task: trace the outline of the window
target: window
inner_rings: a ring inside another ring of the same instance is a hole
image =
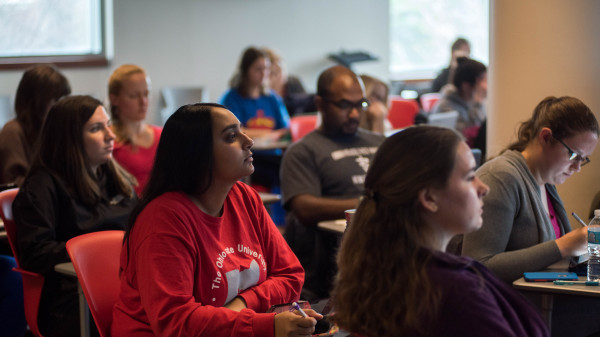
[[[457,37],[463,37],[470,41],[471,47],[471,57],[487,65],[489,61],[489,0],[390,0],[390,73],[393,79],[397,80],[434,78],[440,70],[448,66],[450,58],[450,47]]]
[[[108,25],[106,19],[112,4],[109,0],[0,0],[0,20],[2,27],[0,34],[0,68],[22,68],[34,63],[50,62],[61,65],[81,65],[85,66],[104,65],[108,63],[107,41],[105,32]]]

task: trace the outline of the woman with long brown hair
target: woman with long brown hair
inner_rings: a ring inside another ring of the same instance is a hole
[[[510,283],[522,276],[524,272],[544,270],[552,264],[587,252],[587,227],[572,228],[563,202],[555,186],[563,183],[590,162],[590,156],[596,147],[600,130],[595,114],[579,99],[567,96],[559,97],[549,96],[540,101],[529,119],[520,124],[517,140],[498,156],[484,164],[477,172],[477,176],[492,188],[485,200],[482,229],[464,236],[462,254],[480,261],[500,278]],[[578,299],[556,296],[552,316],[553,334],[574,336],[586,336],[600,331],[600,322],[597,318],[600,313],[600,300]],[[541,306],[541,299],[531,298]],[[573,326],[573,320],[582,322]]]
[[[19,83],[15,98],[15,108],[16,118],[6,123],[0,133],[0,184],[14,183],[20,187],[29,169],[34,153],[34,149],[44,121],[48,112],[54,103],[62,97],[72,93],[68,80],[56,67],[50,64],[39,64],[33,66],[25,71]]]
[[[40,136],[40,146],[36,154],[31,168],[13,204],[13,212],[17,230],[17,245],[21,268],[45,275],[39,312],[39,325],[43,336],[74,336],[79,334],[77,279],[60,275],[54,271],[54,265],[70,261],[65,246],[67,240],[85,233],[114,229],[125,229],[127,218],[137,199],[131,183],[132,177],[111,158],[115,137],[110,128],[110,120],[101,102],[89,96],[71,96],[62,99],[54,105],[48,114]]]
[[[567,213],[555,185],[562,184],[586,164],[598,141],[599,129],[598,122],[589,108],[576,97],[546,97],[536,107],[531,117],[520,125],[517,141],[513,143],[499,156],[485,163],[477,172],[477,176],[493,188],[485,200],[485,210],[481,230],[465,236],[462,253],[479,260],[505,281],[511,282],[522,276],[523,272],[541,270],[563,258],[583,254],[587,247],[587,232],[585,228],[572,231]]]
[[[364,336],[547,336],[548,332],[540,317],[528,303],[507,285],[497,279],[483,266],[472,259],[445,253],[446,246],[454,235],[473,231],[481,227],[483,199],[489,188],[475,176],[475,161],[469,147],[454,130],[430,126],[417,126],[409,128],[390,137],[382,144],[368,170],[365,182],[365,195],[359,205],[352,223],[344,236],[338,258],[339,269],[333,293],[336,312],[333,317],[342,329]],[[414,144],[419,144],[419,149],[415,152]]]

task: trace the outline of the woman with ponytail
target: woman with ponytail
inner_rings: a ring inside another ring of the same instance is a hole
[[[518,131],[518,139],[497,157],[487,162],[477,172],[477,176],[492,189],[485,199],[482,229],[464,236],[462,254],[480,261],[500,278],[510,283],[523,276],[523,272],[543,270],[562,259],[585,254],[587,246],[587,228],[572,229],[564,206],[555,186],[564,182],[590,161],[589,157],[597,146],[599,131],[598,122],[590,109],[577,98],[564,96],[560,97],[546,97],[536,107],[531,118],[521,124]],[[600,300],[561,296],[554,297],[554,309],[551,317],[553,336],[586,336],[600,331]],[[541,298],[531,296],[531,300],[541,306]],[[581,324],[572,324],[574,320]]]
[[[110,103],[110,111],[112,119],[112,129],[116,137],[114,151],[115,160],[136,178],[137,182],[135,189],[136,193],[141,196],[151,171],[162,130],[161,127],[149,124],[146,121],[148,110],[151,86],[149,77],[143,68],[132,64],[125,64],[117,68],[110,77],[108,87]]]
[[[338,257],[339,272],[336,278],[333,295],[336,312],[333,317],[342,329],[361,336],[545,336],[549,333],[540,318],[529,304],[509,286],[497,279],[481,264],[469,258],[457,256],[443,252],[453,235],[474,231],[482,225],[482,200],[489,188],[475,176],[475,161],[469,148],[460,135],[451,129],[429,126],[415,126],[400,132],[386,139],[379,149],[366,175],[364,196],[358,207],[352,225],[345,234]],[[414,144],[420,144],[420,151],[414,151]]]
[[[585,228],[572,231],[563,203],[558,194],[555,185],[561,184],[590,161],[589,157],[597,144],[599,131],[598,122],[589,108],[577,98],[565,97],[547,97],[538,104],[529,120],[522,123],[519,129],[517,141],[513,143],[499,156],[483,165],[477,172],[477,176],[491,187],[491,192],[486,196],[482,228],[478,231],[465,236],[461,253],[479,260],[505,281],[511,282],[522,276],[523,272],[541,270],[563,258],[580,255],[586,252],[587,233]]]

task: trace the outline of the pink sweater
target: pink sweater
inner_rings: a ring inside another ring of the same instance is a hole
[[[274,336],[274,314],[263,313],[272,305],[290,302],[298,299],[304,278],[304,272],[299,262],[269,217],[258,194],[245,184],[238,182],[233,187],[224,204],[222,216],[217,218],[203,213],[185,194],[178,192],[165,193],[151,202],[138,217],[129,242],[129,262],[127,243],[123,248],[121,259],[122,268],[120,297],[113,311],[112,336]],[[242,296],[249,308],[236,312],[222,307],[237,296]]]

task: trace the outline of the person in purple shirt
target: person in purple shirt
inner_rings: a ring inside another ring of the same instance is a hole
[[[474,231],[482,225],[483,199],[490,189],[475,175],[475,160],[468,146],[455,130],[426,125],[408,128],[386,139],[377,151],[366,175],[364,195],[357,209],[351,226],[346,230],[338,257],[338,271],[333,292],[335,313],[332,318],[344,330],[364,337],[387,336],[549,336],[548,329],[535,309],[519,294],[508,285],[495,277],[486,267],[470,258],[453,255],[445,252],[447,244],[454,235]],[[419,144],[419,149],[415,152],[414,144]]]

